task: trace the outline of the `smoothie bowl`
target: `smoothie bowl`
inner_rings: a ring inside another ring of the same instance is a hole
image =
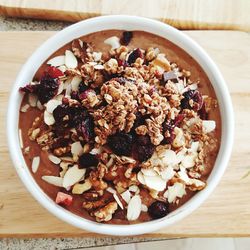
[[[8,139],[11,156],[16,169],[24,184],[36,199],[53,214],[65,221],[80,228],[99,233],[115,235],[133,235],[147,233],[172,224],[184,217],[200,205],[217,185],[226,167],[231,152],[233,133],[232,105],[224,80],[213,62],[199,46],[184,34],[165,24],[148,19],[129,16],[108,16],[95,18],[80,22],[58,33],[42,45],[30,58],[23,67],[17,78],[10,97],[8,115]]]

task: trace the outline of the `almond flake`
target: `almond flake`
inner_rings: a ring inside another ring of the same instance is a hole
[[[101,154],[103,150],[103,148],[101,147],[97,148],[93,148],[89,153],[94,155]]]
[[[63,179],[63,178],[56,176],[42,176],[41,178],[48,183],[58,187],[62,187]]]
[[[40,101],[38,99],[37,103],[37,107],[39,110],[43,110],[44,108]]]
[[[191,143],[191,148],[188,150],[191,152],[197,152],[199,148],[199,141],[196,141]]]
[[[19,129],[19,134],[18,132],[19,136],[19,140],[21,149],[24,147],[23,142],[22,135],[22,131],[23,130]]]
[[[54,99],[53,99],[49,101],[48,101],[46,105],[46,110],[50,113],[52,114],[55,108],[60,105],[62,104],[62,102],[58,100]]]
[[[82,77],[78,76],[74,76],[71,81],[71,87],[72,91],[78,91],[79,85],[82,81]]]
[[[141,211],[141,199],[139,195],[135,195],[135,197],[134,195],[130,201],[129,200],[127,211],[127,218],[130,222],[131,221],[138,219],[140,215]]]
[[[215,121],[211,120],[204,120],[202,121],[203,131],[205,134],[208,133],[212,132],[216,127],[216,125]]]
[[[60,80],[58,89],[57,94],[58,95],[59,95],[63,92],[64,88],[64,85]]]
[[[102,52],[93,52],[92,55],[95,62],[97,62],[101,60],[102,56]]]
[[[105,69],[104,68],[104,66],[100,64],[98,64],[94,66],[94,69],[99,70]]]
[[[31,169],[32,167],[32,172],[35,173],[37,172],[40,162],[40,158],[41,157],[37,156],[33,158],[32,162],[32,166]]]
[[[30,106],[29,104],[26,104],[22,106],[20,110],[20,111],[24,113],[28,111],[27,110],[31,107]]]
[[[109,186],[106,190],[111,193],[114,194],[116,193],[116,190],[110,187]]]
[[[48,64],[55,67],[61,66],[65,64],[65,56],[63,55],[59,56],[57,56],[53,58],[52,58],[46,63]]]
[[[53,115],[46,110],[44,112],[44,121],[48,126],[49,124],[49,126],[54,124],[55,123],[55,119],[54,119]]]
[[[106,44],[110,45],[112,49],[115,49],[120,47],[121,46],[120,43],[120,39],[118,37],[114,36],[108,38],[103,42]]]
[[[129,187],[129,191],[134,192],[134,193],[138,192],[139,188],[137,187],[139,186],[133,185]]]
[[[176,200],[177,196],[178,198],[182,198],[186,193],[185,189],[185,185],[181,183],[177,182],[172,186],[169,186],[167,191],[164,193],[164,197],[167,198],[169,203],[171,203]]]
[[[114,193],[113,196],[117,203],[123,211],[124,208],[123,205],[118,196],[116,196],[118,195]]]
[[[166,180],[163,179],[159,176],[145,176],[144,174],[144,179],[147,187],[148,187],[157,191],[163,191],[166,187]]]
[[[66,88],[65,95],[65,97],[70,97],[71,96],[72,88],[70,83]]]
[[[121,194],[121,196],[126,203],[128,204],[131,199],[131,194],[129,190],[127,190]]]
[[[78,65],[77,59],[76,58],[73,53],[69,50],[66,50],[65,53],[65,65],[69,68],[73,68],[73,69],[77,67]]]
[[[172,150],[165,150],[165,151],[162,155],[161,153],[161,157],[163,154],[162,160],[163,164],[168,166],[169,165],[173,165],[175,164],[177,160],[176,157],[176,153]]]
[[[83,154],[83,148],[80,142],[81,141],[76,141],[78,142],[73,142],[75,143],[71,144],[71,151],[72,155],[76,155],[79,156]]]
[[[144,204],[142,204],[141,207],[141,211],[144,212],[148,212],[148,207]]]
[[[152,169],[146,169],[142,168],[141,171],[142,172],[144,176],[157,176],[158,175],[156,171]]]
[[[85,174],[86,170],[87,169],[79,169],[77,165],[73,165],[75,166],[69,168],[65,174],[63,178],[63,186],[64,188],[68,188],[80,181]]]
[[[57,68],[64,73],[67,69],[65,65],[62,65]]]
[[[168,167],[161,171],[159,173],[164,180],[167,181],[173,178],[175,174],[175,172],[173,168],[174,167],[169,166]]]
[[[191,153],[193,154],[189,154],[185,156],[181,163],[183,167],[187,168],[191,168],[195,166],[195,161],[198,155],[197,153]]]
[[[139,173],[138,171],[137,177],[138,181],[142,184],[145,185],[146,183],[144,177],[144,176],[141,171]]]
[[[51,154],[48,155],[49,160],[55,164],[59,164],[61,161],[61,159]]]
[[[31,93],[28,95],[28,101],[31,107],[36,107],[37,105],[38,97],[35,95]]]

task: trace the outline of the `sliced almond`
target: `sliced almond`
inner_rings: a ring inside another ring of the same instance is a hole
[[[66,97],[70,97],[71,96],[72,88],[71,84],[70,84],[66,87],[65,96]]]
[[[176,157],[176,153],[172,150],[165,150],[164,154],[162,155],[163,157],[161,158],[164,165],[168,166],[169,165],[173,165],[175,164],[177,160]]]
[[[62,65],[57,68],[64,73],[67,69],[68,68],[64,65]]]
[[[114,36],[108,38],[103,42],[106,44],[110,45],[112,49],[115,49],[120,47],[121,46],[120,41],[120,39],[118,37]]]
[[[183,167],[187,168],[191,168],[195,166],[195,161],[198,155],[197,153],[191,153],[193,154],[189,153],[191,154],[186,155],[184,158],[181,163]]]
[[[53,115],[46,110],[44,112],[44,121],[48,126],[49,124],[49,126],[54,124],[55,123],[55,119],[54,119]]]
[[[43,110],[44,108],[40,101],[38,99],[37,103],[37,107],[39,110]]]
[[[129,190],[127,190],[121,194],[121,196],[126,203],[130,203],[129,202],[131,199],[131,194]]]
[[[49,160],[55,164],[59,164],[61,161],[61,159],[51,154],[48,155]]]
[[[174,170],[172,166],[169,166],[167,167],[163,170],[159,172],[159,173],[164,180],[167,181],[173,178],[176,172]]]
[[[79,85],[82,81],[82,78],[79,76],[74,76],[71,81],[71,85],[72,91],[78,91]]]
[[[87,169],[79,169],[77,165],[73,165],[75,166],[69,168],[65,174],[63,178],[63,187],[66,188],[67,188],[75,184],[80,181],[85,174],[86,170]]]
[[[40,158],[41,157],[37,156],[33,158],[32,162],[32,166],[31,166],[33,174],[34,173],[36,173],[40,164]]]
[[[30,106],[29,104],[26,104],[22,106],[20,110],[20,111],[24,113],[28,111],[27,110],[31,107]]]
[[[191,148],[188,150],[191,152],[197,152],[199,148],[199,141],[196,141],[191,143]]]
[[[52,58],[46,63],[48,64],[55,67],[61,66],[65,64],[65,56],[63,55],[59,56],[57,56],[53,58]]]
[[[73,68],[73,69],[77,67],[78,65],[78,64],[77,60],[75,56],[70,50],[66,50],[65,53],[65,65],[69,68]]]
[[[79,156],[83,154],[83,148],[80,141],[76,141],[78,142],[73,142],[75,143],[71,144],[71,151],[72,155],[76,155]]]
[[[103,70],[104,68],[104,66],[100,64],[98,64],[94,66],[94,69],[99,70]]]
[[[157,176],[158,175],[156,171],[152,169],[146,169],[142,168],[141,171],[142,172],[144,176]]]
[[[136,193],[136,192],[140,191],[139,190],[138,186],[134,185],[133,185],[129,187],[129,191],[132,192]]]
[[[36,107],[37,105],[38,97],[35,95],[31,93],[28,95],[28,101],[31,107]]]
[[[142,205],[141,199],[139,195],[135,195],[135,197],[134,195],[130,201],[129,200],[127,211],[127,218],[130,222],[131,221],[138,219],[140,215],[141,211],[141,203]]]
[[[183,183],[176,182],[173,186],[169,186],[167,191],[164,193],[164,197],[166,197],[167,198],[169,203],[172,203],[178,196],[178,198],[182,198],[186,193],[185,189],[185,185]]]
[[[211,120],[204,120],[202,121],[203,131],[205,134],[208,133],[212,132],[216,127],[216,125],[215,121]]]
[[[60,82],[59,85],[57,93],[57,95],[59,95],[63,92],[64,88],[64,86],[63,82]]]
[[[49,101],[48,102],[46,105],[46,110],[50,113],[52,114],[55,108],[63,103],[61,102],[63,101],[55,100],[57,99],[53,99]]]
[[[20,128],[18,132],[19,136],[19,140],[21,149],[24,147],[23,142],[22,135],[22,131]]]
[[[155,176],[145,176],[144,174],[144,179],[147,187],[148,187],[157,191],[163,191],[166,187],[166,180],[162,179],[159,175]]]
[[[124,209],[123,205],[116,193],[114,193],[113,196],[115,200],[122,210]]]
[[[144,177],[144,176],[141,171],[139,173],[138,171],[137,177],[138,181],[142,184],[145,185],[146,183]]]
[[[56,176],[42,176],[42,179],[48,183],[58,187],[62,187],[63,179],[63,178]]]
[[[101,60],[102,56],[102,52],[93,52],[92,55],[95,62],[97,62]]]

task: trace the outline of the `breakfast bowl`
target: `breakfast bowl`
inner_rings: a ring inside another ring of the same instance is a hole
[[[223,175],[229,160],[233,141],[233,111],[229,93],[223,78],[216,65],[202,48],[184,33],[170,26],[154,20],[132,16],[104,16],[85,20],[70,26],[54,35],[39,47],[22,67],[11,92],[7,116],[7,133],[10,154],[17,173],[28,190],[39,203],[58,218],[81,229],[101,234],[116,235],[137,235],[152,232],[164,227],[173,225],[199,207],[215,188]],[[67,143],[59,148],[53,146],[60,141],[59,134],[67,130],[70,134],[70,138],[65,136]],[[112,168],[116,171],[121,166],[132,171],[117,173],[108,178],[105,174]],[[92,142],[88,129],[93,118],[95,138]],[[90,68],[101,76],[101,81],[90,79]],[[98,206],[99,198],[107,193],[109,202]],[[214,144],[216,148],[202,154],[202,145],[205,149]],[[136,128],[132,131],[140,110],[142,117]],[[120,116],[126,111],[120,110],[113,114],[118,106],[122,108],[126,107],[127,116]],[[152,120],[161,124],[159,129],[152,128]],[[120,175],[127,177],[129,184],[121,182]],[[203,175],[204,165],[210,165],[211,169]],[[81,203],[86,211],[84,217],[78,206]],[[106,54],[95,50],[103,48],[111,50]],[[190,197],[183,202],[181,198],[190,192]],[[171,123],[166,123],[166,113],[171,117]],[[48,134],[40,134],[43,127],[47,129]],[[32,116],[26,110],[37,109]],[[70,207],[73,201],[77,200],[77,205]],[[165,86],[171,86],[168,91],[164,91]],[[209,91],[205,92],[206,84],[209,85]],[[66,45],[72,42],[72,50]],[[46,142],[55,138],[51,145]],[[99,41],[100,45],[95,47],[95,41]],[[79,135],[79,118],[80,122],[81,137]],[[114,131],[107,132],[111,125]],[[147,193],[148,197],[144,198],[142,192]],[[77,68],[81,60],[81,71]],[[205,91],[202,96],[199,92],[200,89]],[[57,177],[50,174],[55,170]],[[167,46],[166,55],[162,53]],[[198,79],[192,79],[191,73]],[[190,147],[185,146],[188,140]],[[211,111],[206,111],[209,105]],[[77,128],[71,125],[77,123]],[[133,120],[132,125],[127,121]],[[162,169],[166,165],[166,172]],[[77,38],[87,39],[82,41]],[[140,76],[145,73],[145,78]],[[77,113],[80,108],[82,113]]]

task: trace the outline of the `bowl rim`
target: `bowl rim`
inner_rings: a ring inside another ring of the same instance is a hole
[[[199,207],[215,188],[222,176],[227,166],[232,150],[234,134],[234,122],[233,109],[230,95],[225,82],[218,68],[205,51],[194,41],[184,33],[170,26],[159,21],[141,17],[124,15],[110,15],[87,19],[72,25],[57,33],[44,42],[30,57],[23,66],[19,73],[13,86],[10,94],[7,115],[7,136],[10,155],[14,166],[20,178],[33,197],[44,207],[54,215],[64,221],[72,225],[92,232],[110,235],[121,236],[138,235],[155,231],[161,228],[169,226],[185,217]],[[40,59],[41,63],[47,59],[54,51],[73,39],[85,34],[88,34],[100,30],[108,30],[112,27],[114,29],[137,30],[144,30],[154,34],[159,35],[169,40],[185,50],[189,54],[199,63],[209,78],[213,86],[220,106],[222,125],[222,134],[220,150],[214,167],[208,179],[208,184],[206,188],[198,193],[182,206],[165,217],[157,220],[136,224],[124,225],[102,224],[85,219],[72,213],[58,205],[45,194],[35,181],[24,161],[19,141],[18,130],[19,110],[22,97],[18,91],[19,87],[26,83],[24,79],[32,77],[38,68],[36,60]],[[91,32],[83,32],[84,29],[89,30],[91,26],[93,28]],[[46,59],[41,62],[41,58]]]

